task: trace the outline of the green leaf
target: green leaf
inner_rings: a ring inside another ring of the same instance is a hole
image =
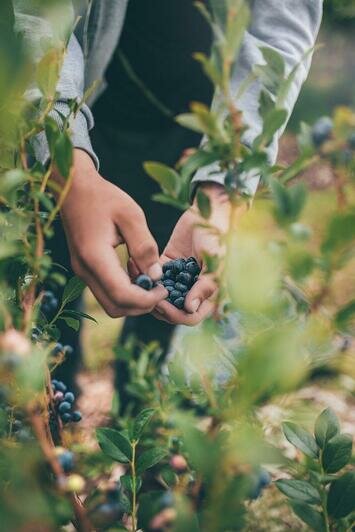
[[[38,64],[37,69],[37,82],[40,89],[43,94],[46,98],[50,99],[54,98],[59,77],[62,60],[62,55],[61,51],[56,49],[51,49],[43,57]]]
[[[108,456],[114,460],[122,463],[126,463],[130,461],[132,457],[132,450],[131,445],[127,438],[120,432],[116,430],[108,428],[100,428],[96,430],[96,434],[97,440],[102,451]]]
[[[81,311],[68,309],[61,314],[61,316],[67,316],[81,318],[86,319],[95,323],[98,324],[98,321],[92,316]]]
[[[86,285],[80,278],[74,276],[67,283],[63,292],[62,301],[63,306],[77,299],[82,293]]]
[[[287,119],[287,112],[283,109],[273,109],[265,118],[262,133],[254,140],[253,146],[255,149],[259,149],[262,147],[267,147],[272,141],[276,132],[284,125]]]
[[[77,332],[78,331],[79,331],[80,326],[80,322],[79,320],[68,316],[62,315],[57,319],[63,320],[66,324],[69,327]]]
[[[152,408],[148,408],[143,410],[142,410],[135,419],[133,424],[132,435],[133,440],[138,441],[144,429],[149,422],[153,416],[155,414],[156,410]]]
[[[211,204],[209,196],[205,193],[199,188],[196,193],[196,197],[198,208],[202,217],[205,219],[209,219],[211,215]]]
[[[353,321],[355,313],[355,298],[341,308],[337,313],[335,317],[335,323],[337,327],[341,332],[346,333],[351,333],[352,329],[354,326]]]
[[[132,494],[134,490],[133,481],[132,475],[123,475],[120,477],[120,481],[124,488]],[[141,478],[136,478],[136,485],[135,489],[136,493],[140,490],[142,483],[142,482]]]
[[[340,425],[337,417],[331,408],[327,408],[318,416],[315,422],[315,438],[319,447],[323,449],[328,441],[336,435],[340,433]]]
[[[345,474],[331,483],[328,495],[327,506],[328,511],[331,516],[337,519],[343,518],[345,517],[355,510],[355,471],[350,471]]]
[[[310,433],[305,430],[294,423],[290,422],[285,422],[281,425],[285,436],[289,442],[308,456],[312,458],[318,458],[318,448],[316,442]]]
[[[154,194],[152,197],[154,201],[156,201],[163,204],[170,205],[180,210],[185,210],[190,207],[189,203],[187,203],[178,199],[175,199],[167,195],[163,194]]]
[[[293,500],[290,504],[295,514],[305,523],[311,528],[317,532],[321,532],[325,529],[325,525],[323,515],[319,512],[315,510],[310,506],[305,503],[299,502],[293,502]]]
[[[244,0],[239,0],[228,10],[225,38],[226,42],[223,50],[226,63],[231,64],[236,61],[244,36],[250,20],[250,10],[246,1]]]
[[[67,131],[60,133],[55,143],[54,150],[54,161],[62,177],[67,178],[69,177],[70,172],[73,162],[73,147],[72,142]]]
[[[347,434],[338,434],[328,441],[324,449],[322,456],[322,464],[325,472],[330,473],[334,473],[338,471],[348,464],[351,458],[352,448],[352,439],[351,435]]]
[[[55,145],[61,133],[59,126],[55,120],[51,117],[47,116],[45,120],[45,132],[48,145],[50,153],[52,157],[55,155]]]
[[[143,166],[147,174],[159,184],[164,192],[170,194],[174,197],[177,197],[178,192],[180,188],[180,177],[178,173],[172,168],[162,163],[147,161]]]
[[[320,504],[320,497],[318,491],[309,483],[305,481],[301,480],[293,480],[280,480],[276,481],[276,485],[278,489],[288,497],[295,500],[306,503],[311,504]]]
[[[284,77],[285,71],[285,66],[284,61],[280,53],[273,49],[269,47],[261,47],[260,49],[262,53],[263,57],[267,64],[269,68],[278,79]]]
[[[218,154],[214,152],[210,152],[200,149],[192,154],[183,164],[181,168],[181,174],[184,179],[189,177],[199,169],[205,166],[207,166],[220,159],[219,158]]]
[[[347,213],[338,213],[334,215],[329,223],[324,240],[322,244],[322,250],[325,254],[342,248],[347,245],[352,244],[355,238],[355,212],[352,211]]]
[[[203,253],[203,262],[206,268],[206,273],[213,273],[218,269],[220,262],[220,257],[217,255],[210,255],[206,253]]]
[[[165,448],[155,447],[144,452],[138,457],[137,462],[136,468],[137,474],[141,474],[147,469],[154,466],[167,456],[168,452]]]

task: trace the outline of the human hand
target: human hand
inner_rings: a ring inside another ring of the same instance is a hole
[[[230,212],[230,202],[223,186],[212,183],[206,183],[200,186],[204,193],[208,195],[211,203],[211,215],[207,223],[200,215],[196,203],[181,216],[161,257],[161,262],[164,263],[173,259],[192,256],[198,260],[203,269],[198,279],[186,296],[184,310],[179,310],[167,301],[159,302],[152,312],[156,318],[173,324],[196,325],[208,316],[213,310],[214,304],[211,299],[217,289],[216,281],[213,275],[204,272],[203,263],[204,254],[221,256],[224,252],[221,243],[221,236],[228,232]]]
[[[89,287],[108,315],[116,317],[149,313],[155,306],[167,296],[167,291],[160,285],[148,292],[134,285],[120,263],[115,249],[118,245],[126,243],[130,257],[138,267],[139,271],[148,275],[154,280],[159,280],[162,274],[157,245],[148,228],[144,213],[131,197],[119,188],[102,178],[97,172],[89,155],[84,151],[78,149],[74,151],[73,182],[61,209],[61,215],[69,247],[73,270]],[[54,176],[54,179],[60,180],[60,176]]]

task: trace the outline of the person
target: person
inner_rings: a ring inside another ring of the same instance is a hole
[[[192,55],[195,51],[209,53],[212,37],[209,26],[190,0],[92,0],[88,10],[75,6],[81,19],[70,39],[58,86],[58,98],[51,116],[60,124],[62,115],[69,112],[68,99],[81,99],[85,90],[96,80],[102,80],[99,89],[81,109],[71,126],[74,149],[73,183],[61,211],[61,221],[57,223],[55,237],[50,244],[54,260],[71,269],[85,281],[106,312],[113,317],[126,316],[121,342],[132,333],[141,341],[159,340],[166,352],[175,325],[196,325],[210,313],[213,304],[210,299],[216,288],[209,275],[202,275],[187,297],[184,310],[178,310],[165,301],[166,291],[160,285],[147,293],[133,285],[118,259],[115,249],[121,242],[127,245],[129,257],[136,270],[147,274],[157,281],[161,275],[160,253],[167,257],[194,256],[201,261],[203,250],[213,253],[217,244],[214,236],[196,225],[197,215],[193,205],[182,215],[173,207],[153,202],[152,197],[159,187],[145,175],[142,164],[148,159],[174,165],[185,149],[198,146],[201,140],[199,135],[181,127],[174,121],[174,116],[188,110],[190,102],[196,100],[210,105],[213,98],[213,88]],[[310,49],[314,46],[322,15],[322,0],[254,0],[250,3],[252,16],[250,27],[245,36],[240,55],[233,68],[232,93],[236,93],[255,65],[262,63],[260,47],[267,46],[277,50],[283,57],[288,71],[300,63],[285,104],[290,115],[310,67]],[[209,168],[201,168],[192,179],[192,198],[197,187],[201,187],[211,198],[213,222],[223,231],[228,225],[228,201],[223,185],[224,175],[209,174]],[[38,47],[42,36],[52,30],[28,4],[14,0],[17,26],[33,48]],[[250,85],[237,103],[249,128],[243,141],[250,143],[260,131],[261,121],[258,112],[260,85],[257,81]],[[38,159],[44,163],[49,158],[46,140],[43,134],[36,139],[34,147]],[[280,130],[269,149],[270,161],[275,161]],[[252,178],[249,183],[251,193],[255,192],[258,179]],[[117,372],[122,386],[126,377],[123,367]]]

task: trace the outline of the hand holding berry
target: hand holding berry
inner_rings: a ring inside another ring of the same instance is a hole
[[[167,301],[159,302],[152,313],[156,318],[175,324],[195,325],[207,317],[213,310],[215,304],[211,300],[217,289],[216,281],[211,274],[203,273],[203,257],[205,253],[212,255],[222,255],[223,251],[220,242],[220,237],[227,232],[229,224],[230,206],[227,194],[221,185],[205,183],[201,187],[205,194],[209,195],[212,211],[211,216],[208,222],[208,227],[201,227],[201,225],[206,226],[206,222],[199,213],[195,204],[181,216],[162,255],[161,260],[163,264],[175,259],[183,257],[195,257],[202,268],[201,274],[186,295],[183,308],[179,309]],[[199,273],[184,271],[173,279],[183,285],[189,284],[191,276]],[[194,268],[192,261],[188,268]],[[165,281],[165,287],[170,291]],[[178,288],[175,281],[174,288]]]
[[[74,272],[86,282],[105,311],[112,317],[144,314],[150,312],[156,304],[167,296],[166,290],[160,285],[149,292],[144,292],[130,282],[129,278],[120,263],[115,248],[119,245],[125,243],[132,258],[141,272],[147,274],[154,280],[158,280],[162,273],[159,261],[158,247],[149,230],[142,210],[129,195],[104,179],[96,172],[91,159],[84,151],[77,148],[74,152],[74,175],[72,185],[61,209],[61,213],[69,247]],[[61,177],[55,174],[54,179],[61,183]]]

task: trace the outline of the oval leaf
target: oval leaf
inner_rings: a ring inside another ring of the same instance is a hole
[[[347,434],[338,434],[331,439],[326,445],[322,457],[322,464],[325,472],[330,473],[334,473],[338,471],[348,464],[351,458],[352,448],[352,439],[351,435]]]
[[[163,448],[158,447],[147,450],[139,456],[137,462],[136,471],[138,475],[145,471],[147,469],[154,466],[162,460],[167,454],[167,450]]]
[[[176,197],[178,193],[180,186],[180,177],[178,173],[173,169],[166,165],[162,163],[148,161],[143,164],[144,168],[147,174],[158,183],[161,187],[163,191]]]
[[[122,463],[126,463],[130,461],[132,456],[132,451],[130,443],[123,434],[116,430],[107,428],[101,428],[96,430],[96,434],[97,440],[102,451],[108,456],[114,460]]]
[[[63,290],[62,304],[63,306],[73,301],[79,297],[83,291],[86,285],[85,284],[82,280],[75,276],[70,279],[66,285],[64,291]]]
[[[322,514],[311,507],[307,504],[299,502],[291,502],[291,506],[295,514],[305,523],[314,530],[318,532],[322,532],[325,528],[324,519]]]
[[[211,215],[211,205],[210,198],[200,189],[198,189],[197,192],[196,196],[198,208],[202,217],[205,219],[209,219]]]
[[[317,458],[318,454],[318,448],[316,442],[310,433],[305,430],[294,423],[290,422],[284,422],[282,426],[284,434],[288,441],[301,451],[308,456],[312,458]]]
[[[290,498],[302,502],[310,504],[320,504],[320,497],[318,491],[309,483],[305,481],[301,480],[293,480],[280,480],[276,481],[276,485],[280,491]]]
[[[137,441],[140,437],[146,425],[147,425],[154,414],[155,413],[155,409],[151,408],[147,408],[140,412],[134,421],[132,432],[132,438]]]
[[[328,511],[330,515],[337,519],[345,517],[355,510],[355,472],[351,471],[346,473],[342,476],[331,483],[328,496],[327,505]]]
[[[338,419],[334,413],[331,408],[327,408],[319,415],[315,422],[315,438],[319,447],[323,449],[328,441],[336,435],[340,433],[340,425]]]

